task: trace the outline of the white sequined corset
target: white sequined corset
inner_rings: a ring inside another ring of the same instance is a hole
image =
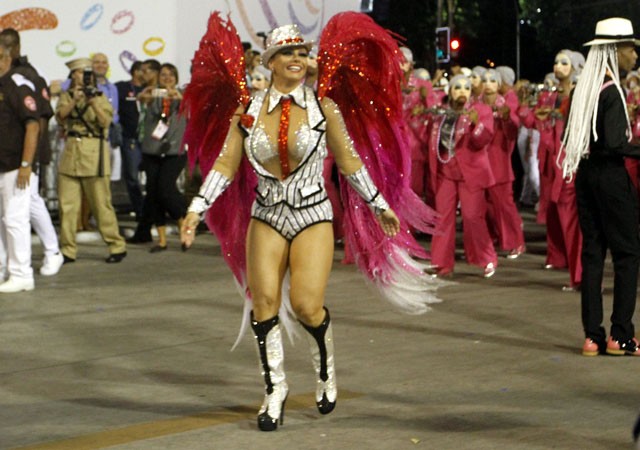
[[[296,133],[296,154],[292,155],[301,162],[286,179],[280,180],[264,168],[263,163],[279,156],[276,148],[272,145],[264,129],[260,124],[256,123],[250,128],[243,128],[247,133],[244,143],[245,153],[258,176],[257,196],[256,201],[263,206],[272,206],[283,202],[296,209],[318,204],[326,199],[327,195],[324,187],[323,168],[323,162],[327,154],[325,128],[326,123],[318,100],[312,89],[304,87],[304,92],[307,121]],[[254,117],[258,117],[264,102],[267,97],[266,92],[260,92],[251,101],[246,113]]]
[[[255,128],[249,139],[249,145],[250,151],[257,162],[261,164],[265,164],[271,160],[279,158],[278,148],[272,142],[269,138],[264,128],[264,125],[261,121]],[[290,157],[298,161],[302,160],[309,146],[310,136],[310,128],[307,124],[303,124],[296,132],[295,150],[292,154],[290,151]]]

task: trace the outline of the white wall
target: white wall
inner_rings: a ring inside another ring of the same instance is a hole
[[[255,49],[262,41],[251,32],[267,31],[274,26],[297,22],[307,37],[316,40],[322,28],[334,13],[359,9],[360,0],[109,0],[102,3],[95,0],[1,0],[0,5],[0,28],[11,27],[20,30],[23,53],[28,55],[32,63],[50,80],[68,76],[65,61],[100,51],[108,55],[111,65],[110,80],[115,81],[128,78],[127,70],[132,62],[122,55],[126,52],[141,60],[153,57],[162,62],[171,62],[177,65],[183,82],[187,81],[190,62],[204,32],[209,15],[214,9],[229,14],[243,41],[251,41]],[[149,55],[155,50],[162,50],[158,55]],[[145,46],[145,40],[158,38]],[[58,22],[53,28],[46,24]]]

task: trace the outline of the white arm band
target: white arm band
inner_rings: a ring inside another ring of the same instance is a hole
[[[188,209],[188,212],[194,212],[202,216],[203,214],[211,205],[224,191],[229,185],[231,181],[223,174],[215,170],[211,170],[207,176],[198,193],[193,199]]]
[[[348,176],[346,178],[351,186],[363,199],[374,213],[378,215],[390,208],[389,205],[375,185],[368,172],[364,164],[359,170]]]

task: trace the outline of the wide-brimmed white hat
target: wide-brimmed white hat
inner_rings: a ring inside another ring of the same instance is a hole
[[[629,19],[615,17],[602,20],[597,22],[596,26],[594,39],[584,44],[584,46],[588,46],[610,44],[626,42],[632,42],[636,45],[640,45],[640,40],[638,40],[634,34],[632,23]]]
[[[307,41],[295,24],[289,24],[273,29],[267,36],[265,45],[266,49],[262,55],[262,63],[264,67],[269,68],[268,63],[273,56],[279,51],[286,48],[304,46],[310,52],[313,45],[313,41]]]

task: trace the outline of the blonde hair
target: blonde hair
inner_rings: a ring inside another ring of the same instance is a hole
[[[598,103],[601,90],[604,83],[605,75],[610,75],[624,105],[625,97],[620,82],[618,63],[617,46],[613,44],[593,45],[588,54],[583,70],[575,88],[568,119],[566,124],[564,136],[557,161],[558,165],[564,153],[564,159],[562,163],[563,177],[571,179],[577,170],[580,160],[589,154],[591,131],[595,142],[598,138],[596,124],[598,112]],[[631,137],[631,126],[626,106],[625,111],[628,133]]]

